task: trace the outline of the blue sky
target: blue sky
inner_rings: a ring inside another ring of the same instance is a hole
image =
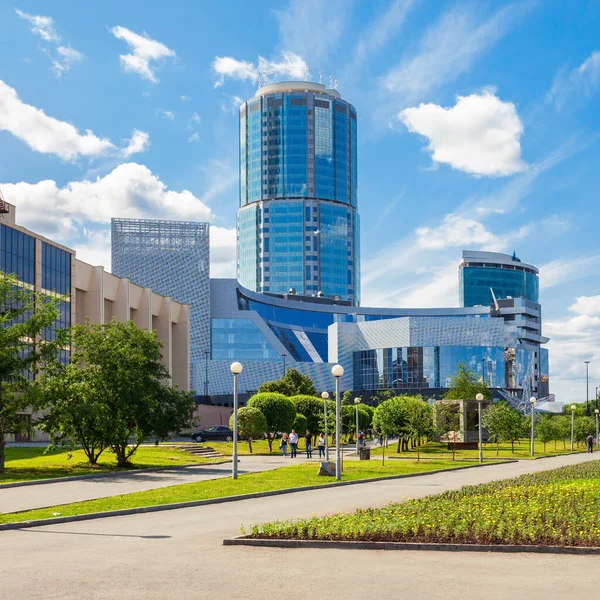
[[[600,98],[600,1],[453,2],[416,0],[355,1],[345,0],[244,3],[225,0],[218,2],[23,2],[0,4],[0,190],[17,206],[20,223],[76,248],[81,259],[109,266],[109,217],[115,216],[211,220],[212,276],[234,276],[235,212],[237,206],[238,104],[255,93],[261,70],[278,69],[280,80],[309,72],[311,79],[334,77],[343,96],[357,107],[359,118],[359,206],[362,222],[363,305],[440,306],[458,304],[457,268],[462,248],[515,251],[522,260],[540,266],[545,333],[551,337],[551,387],[560,401],[585,400],[584,360],[590,359],[590,390],[600,383],[600,246],[598,242]]]

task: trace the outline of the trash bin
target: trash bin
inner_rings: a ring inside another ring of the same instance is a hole
[[[370,460],[370,448],[361,448],[359,451],[359,460]]]

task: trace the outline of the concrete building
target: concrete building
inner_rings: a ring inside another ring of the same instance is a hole
[[[75,251],[23,227],[17,224],[15,206],[3,200],[0,209],[0,271],[16,274],[20,282],[46,294],[65,296],[60,305],[61,315],[55,327],[66,328],[76,324],[84,324],[87,318],[92,323],[108,323],[113,317],[123,321],[131,320],[148,331],[155,330],[163,348],[163,360],[171,375],[173,384],[184,390],[189,390],[189,356],[190,320],[189,306],[157,293],[150,288],[138,286],[126,278],[120,278],[105,271],[104,266],[94,266],[77,259]],[[68,360],[69,351],[65,348],[63,360]]]

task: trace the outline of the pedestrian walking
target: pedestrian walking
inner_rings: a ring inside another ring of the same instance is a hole
[[[325,457],[325,438],[324,433],[320,433],[318,440],[319,459],[320,458]]]
[[[594,436],[590,434],[586,439],[588,448],[588,453],[593,453],[594,437]]]
[[[305,441],[306,451],[306,457],[311,459],[312,455],[311,445],[312,439],[312,435],[308,429],[307,429],[304,437]]]
[[[293,428],[289,436],[289,442],[290,446],[291,458],[296,458],[297,454],[297,446],[299,437],[297,433],[296,433],[294,429]]]
[[[280,448],[282,452],[283,457],[287,457],[287,447],[289,442],[289,438],[287,433],[283,433],[282,438],[280,444]]]
[[[358,434],[357,438],[358,446],[359,449],[363,447],[364,445],[364,435],[362,431],[361,430]]]

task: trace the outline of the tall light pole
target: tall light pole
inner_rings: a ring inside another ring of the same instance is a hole
[[[482,435],[482,425],[481,414],[482,410],[481,408],[484,397],[482,393],[479,393],[475,396],[478,403],[478,426],[479,432],[478,430],[479,452],[479,462],[482,463],[483,461]]]
[[[595,409],[596,430],[596,444],[598,447],[599,443],[599,415],[600,411],[599,409]]]
[[[205,359],[205,375],[204,390],[204,394],[206,398],[208,395],[208,363],[210,352],[208,351],[204,351]]]
[[[358,407],[361,402],[361,400],[358,396],[354,400],[356,416],[356,453],[358,456],[359,452],[359,442],[358,438],[359,430],[359,424]]]
[[[332,373],[335,378],[336,400],[336,480],[341,480],[341,420],[340,416],[341,410],[341,404],[339,384],[340,379],[344,372],[343,366],[336,364],[332,369]]]
[[[531,408],[531,455],[533,458],[534,454],[534,435],[535,431],[534,420],[534,408],[536,400],[535,396],[530,398]]]
[[[598,391],[599,387],[597,385],[596,388],[596,393],[595,397],[596,405],[596,409],[598,409],[599,408],[598,403]]]
[[[287,355],[286,353],[282,353],[283,363],[283,375],[285,378],[286,370],[286,359]]]
[[[328,414],[327,405],[327,401],[329,398],[329,394],[326,390],[321,394],[324,404],[324,417],[325,439],[325,452],[326,456],[325,457],[327,462],[329,462],[329,454],[328,437],[328,433],[327,412]]]
[[[590,362],[588,359],[587,361],[583,361],[586,366],[586,415],[588,416],[590,415],[589,400],[589,366]]]
[[[235,480],[238,476],[238,453],[237,449],[238,433],[237,413],[238,409],[238,375],[242,372],[243,368],[242,364],[238,362],[233,362],[230,367],[232,373],[234,378],[233,411],[233,449],[232,478]]]
[[[572,416],[571,423],[571,451],[575,450],[574,449],[574,419],[576,407],[573,403],[573,405],[571,405]]]

